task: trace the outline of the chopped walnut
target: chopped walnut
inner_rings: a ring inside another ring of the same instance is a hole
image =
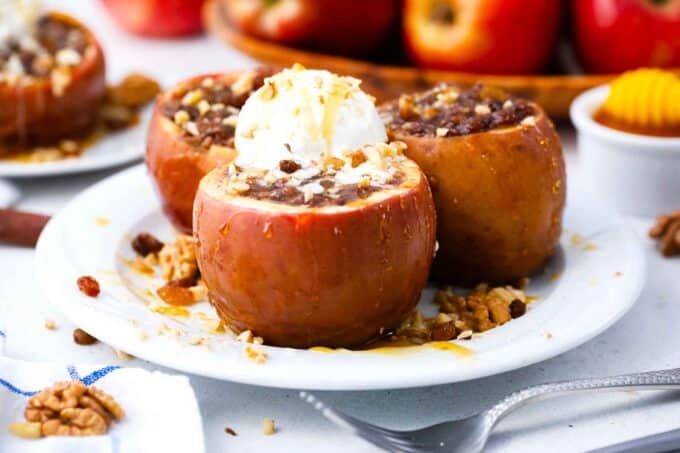
[[[258,364],[264,364],[268,358],[268,354],[264,351],[258,348],[253,347],[248,344],[244,349],[245,354],[248,359],[253,361]]]
[[[8,425],[8,431],[13,435],[27,439],[34,439],[42,437],[41,428],[41,423],[35,422],[13,422]]]
[[[404,94],[399,97],[398,102],[399,115],[402,119],[407,120],[417,117],[416,107],[415,103],[415,99],[412,95]]]
[[[65,436],[76,436],[99,435],[105,434],[113,420],[121,420],[124,416],[124,411],[112,397],[103,391],[95,387],[87,387],[80,381],[65,381],[55,383],[53,387],[43,390],[29,399],[24,414],[25,418],[31,425],[15,426],[14,434],[24,437],[35,437],[56,435]]]
[[[649,235],[651,238],[659,240],[659,249],[664,256],[668,257],[680,254],[680,210],[677,210],[670,214],[663,214],[657,218],[655,225],[649,230]]]
[[[175,241],[165,245],[159,253],[159,260],[163,278],[168,281],[192,277],[196,275],[198,270],[195,253],[195,248],[193,238],[189,235],[178,235]]]
[[[239,96],[243,95],[253,90],[256,76],[257,75],[255,71],[249,71],[242,73],[230,87],[235,96]]]
[[[453,339],[469,339],[475,334],[506,323],[513,319],[524,315],[526,311],[527,298],[523,291],[510,286],[490,288],[486,285],[480,285],[466,295],[456,294],[450,287],[436,292],[434,301],[439,307],[439,314],[432,318],[423,318],[422,314],[416,310],[404,321],[391,338],[395,340],[402,339],[414,344],[421,344],[431,341],[447,341]]]
[[[160,91],[160,86],[155,80],[138,73],[131,73],[124,78],[119,84],[108,87],[107,95],[109,102],[117,105],[134,108],[142,107],[152,101]]]
[[[263,434],[266,435],[271,435],[275,434],[276,430],[276,428],[274,420],[270,418],[267,418],[263,420]]]

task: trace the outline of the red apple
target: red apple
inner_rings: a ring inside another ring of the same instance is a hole
[[[302,46],[320,50],[348,54],[362,54],[373,50],[383,42],[395,17],[396,9],[396,0],[230,0],[221,0],[224,10],[234,25],[247,34],[289,45]]]
[[[408,52],[413,62],[423,67],[481,73],[514,74],[532,73],[541,69],[551,56],[559,37],[562,14],[561,0],[405,0],[404,7],[403,32]]]
[[[117,22],[127,30],[139,35],[165,37],[195,34],[202,30],[201,11],[204,0],[101,0],[109,12]]]
[[[616,73],[644,66],[663,67],[680,67],[680,0],[574,0],[572,4],[573,12],[573,31],[576,48],[584,68],[589,72]]]

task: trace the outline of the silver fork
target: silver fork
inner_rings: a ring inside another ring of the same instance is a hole
[[[480,452],[484,447],[495,425],[512,411],[524,405],[530,401],[555,395],[585,391],[626,389],[627,390],[649,390],[680,389],[680,368],[617,376],[540,384],[512,393],[487,410],[466,418],[442,423],[412,431],[398,431],[387,429],[367,423],[325,405],[309,392],[300,392],[300,398],[311,404],[329,420],[361,437],[386,451],[415,453],[428,452]]]

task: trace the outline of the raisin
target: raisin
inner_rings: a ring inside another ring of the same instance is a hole
[[[188,288],[197,285],[198,275],[195,276],[182,278],[169,281],[166,286]]]
[[[81,345],[92,345],[98,342],[96,338],[92,336],[85,331],[77,327],[73,332],[73,339],[76,344]]]
[[[144,232],[137,235],[132,242],[132,248],[140,255],[144,257],[152,253],[158,253],[164,247],[164,243],[159,240],[151,234]]]
[[[230,435],[233,436],[237,436],[237,433],[233,429],[229,427],[225,427],[224,432],[225,430],[225,433]]]
[[[97,280],[90,276],[83,276],[77,279],[77,283],[79,290],[86,295],[93,298],[98,296],[100,292],[100,288],[99,284]]]
[[[457,334],[457,330],[453,322],[445,322],[447,323],[438,324],[434,325],[431,331],[431,339],[434,341],[447,341],[455,338]]]
[[[523,316],[526,312],[526,304],[520,300],[518,299],[514,299],[510,304],[509,309],[510,307],[510,312],[512,319],[517,318]]]
[[[157,290],[158,296],[165,302],[170,305],[177,306],[186,306],[194,304],[195,301],[192,293],[187,287],[165,285]]]
[[[301,165],[293,160],[281,160],[279,164],[279,166],[280,170],[286,173],[293,173],[301,168]]]

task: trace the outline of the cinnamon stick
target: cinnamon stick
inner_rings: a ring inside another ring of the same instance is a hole
[[[51,217],[35,213],[25,212],[12,209],[0,209],[0,242],[15,245],[29,247],[34,247],[42,230]]]

